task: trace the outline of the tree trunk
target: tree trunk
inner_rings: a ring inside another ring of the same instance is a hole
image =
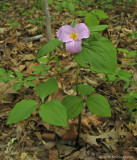
[[[50,13],[48,5],[48,0],[43,0],[44,2],[44,8],[46,15],[46,23],[47,35],[47,39],[48,41],[52,40],[51,28],[51,24]]]

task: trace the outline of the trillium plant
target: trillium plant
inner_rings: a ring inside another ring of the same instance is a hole
[[[33,100],[23,100],[17,103],[11,111],[8,119],[7,124],[13,124],[29,118],[33,112],[37,110],[41,118],[46,122],[54,126],[61,126],[68,127],[67,123],[68,119],[79,117],[78,129],[78,133],[76,141],[76,145],[79,145],[79,141],[81,129],[81,121],[82,117],[81,113],[85,105],[90,112],[97,115],[101,117],[111,117],[111,111],[110,106],[106,98],[102,95],[98,94],[93,94],[95,89],[91,86],[83,84],[79,84],[79,76],[80,68],[86,68],[90,69],[95,72],[103,73],[107,74],[112,73],[116,70],[117,62],[116,50],[110,41],[106,38],[102,36],[97,32],[93,32],[89,31],[88,27],[83,23],[79,23],[73,27],[69,25],[62,26],[57,32],[57,38],[50,41],[45,45],[41,47],[34,61],[34,62],[56,49],[56,47],[65,43],[66,49],[72,56],[77,63],[76,82],[72,89],[76,91],[76,95],[68,95],[61,101],[54,99],[47,102],[46,99],[49,95],[57,91],[58,87],[58,84],[55,78],[51,77],[45,82],[41,83],[35,87],[35,91],[41,100],[41,104]]]

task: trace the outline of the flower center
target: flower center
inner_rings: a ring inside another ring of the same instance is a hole
[[[74,32],[71,34],[70,33],[70,38],[74,39],[72,40],[77,40],[78,38],[78,34]]]

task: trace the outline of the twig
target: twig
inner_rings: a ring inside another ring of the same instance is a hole
[[[40,39],[45,37],[42,35],[37,35],[32,37],[27,37],[22,40],[23,42],[27,42],[39,40]]]

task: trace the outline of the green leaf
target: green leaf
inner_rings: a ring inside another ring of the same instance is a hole
[[[12,124],[17,123],[30,117],[32,112],[34,112],[36,110],[38,103],[36,101],[30,100],[23,100],[17,103],[16,104],[14,108],[12,109],[8,118],[7,124]]]
[[[29,86],[35,87],[37,85],[32,81],[25,81],[24,83],[28,85]]]
[[[90,32],[99,32],[104,31],[107,27],[107,25],[97,25],[95,26],[89,27]]]
[[[49,61],[48,57],[44,58],[46,57],[41,57],[43,58],[39,58],[38,61],[39,62],[40,62],[44,63]],[[34,67],[35,67],[35,66],[34,65]]]
[[[43,104],[45,98],[49,95],[53,93],[57,90],[58,86],[58,85],[55,79],[54,78],[50,78],[49,80],[43,83],[42,83],[35,88],[35,90],[39,97],[41,98]]]
[[[97,94],[93,95],[92,95],[88,97],[86,101],[88,108],[90,112],[97,115],[101,117],[110,117],[111,115],[111,111],[110,106],[107,100],[104,96]]]
[[[50,69],[51,67],[52,66],[47,66],[45,67],[44,68],[45,72],[46,71]]]
[[[126,71],[121,71],[123,70],[119,71],[118,76],[118,80],[124,80],[122,81],[126,82],[130,83],[131,78],[133,75]]]
[[[68,8],[68,2],[67,1],[63,1],[62,4],[62,5],[64,8]]]
[[[93,93],[95,89],[92,87],[88,85],[79,84],[78,86],[78,90],[79,94],[80,94],[84,97],[92,93],[92,91]],[[76,86],[71,87],[76,91]]]
[[[95,72],[104,73],[111,73],[115,72],[115,71],[117,64],[116,51],[114,47],[109,40],[103,37],[102,39],[101,37],[95,38],[93,34],[91,39],[90,37],[87,41],[88,42],[87,45],[83,45],[82,50],[80,53],[76,54],[73,55],[75,60],[83,67],[84,67],[88,66],[85,64],[89,64],[91,65],[91,69],[95,71]]]
[[[85,20],[85,24],[86,23],[88,27],[95,26],[99,24],[99,20],[92,14],[86,14]]]
[[[7,74],[7,77],[10,77],[13,73],[10,69]]]
[[[126,49],[118,48],[117,50],[120,52],[126,53],[130,52]]]
[[[67,119],[69,119],[77,117],[81,112],[83,108],[83,102],[81,98],[77,96],[67,96],[63,99],[62,104],[66,107],[67,113]]]
[[[14,77],[7,77],[7,81],[18,81],[18,79]]]
[[[60,11],[62,11],[62,7],[61,4],[58,4],[56,7],[56,11],[62,12]]]
[[[75,5],[72,3],[68,3],[68,9],[72,12],[76,11],[75,10]]]
[[[16,91],[22,88],[23,84],[23,82],[18,82],[14,84],[13,87]]]
[[[107,12],[106,14],[103,10],[95,9],[96,10],[92,10],[91,13],[95,14],[98,18],[107,19],[108,19],[108,17]]]
[[[63,106],[63,104],[58,100],[53,100],[49,102],[47,102],[41,105],[39,113],[41,118],[46,122],[52,125],[59,126],[63,126],[67,127],[67,115],[65,106]]]
[[[17,76],[18,77],[22,80],[23,78],[23,73],[15,71],[15,73]]]
[[[31,81],[39,78],[36,76],[30,76],[24,79],[26,81]]]
[[[77,16],[86,16],[87,13],[88,15],[88,12],[87,11],[83,11],[79,10],[75,12],[79,15]]]
[[[56,47],[64,43],[60,41],[59,42],[58,38],[56,38],[52,40],[47,43],[47,44],[40,48],[40,49],[34,61],[34,62],[39,58],[46,55],[54,50],[55,50]]]
[[[127,53],[126,57],[128,58],[137,56],[137,51],[135,50],[133,51],[131,51]]]
[[[6,70],[2,68],[0,68],[0,76],[3,77],[5,76],[6,72]]]

